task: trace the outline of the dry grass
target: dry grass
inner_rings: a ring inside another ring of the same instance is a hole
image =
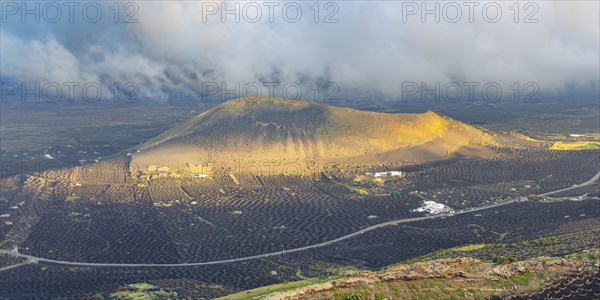
[[[600,142],[555,142],[550,148],[550,150],[562,150],[569,151],[590,150],[600,150]]]

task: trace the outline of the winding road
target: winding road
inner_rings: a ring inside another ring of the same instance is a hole
[[[44,262],[64,265],[86,267],[178,267],[201,266],[213,265],[238,262],[276,256],[319,248],[331,245],[383,227],[424,220],[441,218],[480,211],[502,206],[508,204],[527,201],[527,199],[519,198],[503,202],[464,210],[453,213],[448,213],[388,221],[364,228],[356,232],[345,235],[338,238],[320,243],[292,249],[238,258],[202,262],[188,263],[168,263],[164,264],[150,263],[96,263],[76,262],[48,259],[19,253],[18,248],[7,250],[0,249],[0,254],[4,254],[27,259],[28,262]],[[548,195],[573,189],[592,184],[600,178],[600,171],[595,175],[584,183],[567,188],[546,193],[541,195]],[[1,271],[13,268],[2,268]]]
[[[553,194],[570,190],[585,186],[590,185],[596,182],[600,177],[600,172],[599,172],[595,175],[589,180],[581,184],[577,184],[572,186],[571,187],[553,191],[542,194],[541,195],[541,196],[545,196]]]

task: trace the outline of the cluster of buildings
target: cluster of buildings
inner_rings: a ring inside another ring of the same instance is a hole
[[[435,202],[436,201],[424,201],[424,206],[418,208],[413,210],[415,212],[427,212],[431,214],[448,213],[454,213],[453,209],[443,204]]]

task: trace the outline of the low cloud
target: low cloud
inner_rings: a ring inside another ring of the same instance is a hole
[[[453,81],[496,82],[507,87],[515,83],[536,82],[542,91],[552,92],[569,87],[598,90],[600,73],[599,3],[593,1],[561,2],[537,1],[536,23],[523,23],[524,18],[533,11],[520,7],[519,22],[515,22],[512,3],[498,2],[502,9],[502,16],[497,23],[487,22],[477,8],[473,23],[469,22],[466,7],[459,22],[435,21],[432,15],[423,23],[420,14],[404,16],[406,5],[401,2],[335,2],[337,23],[323,23],[324,18],[334,9],[320,4],[319,23],[315,22],[311,3],[298,2],[304,13],[297,23],[288,22],[276,8],[273,22],[269,22],[263,2],[263,17],[255,24],[241,18],[238,24],[230,14],[223,23],[220,13],[207,15],[202,2],[187,1],[179,2],[137,2],[136,23],[114,22],[107,4],[101,3],[105,15],[99,23],[91,23],[83,21],[50,23],[23,23],[13,16],[2,15],[6,22],[1,29],[1,77],[16,81],[39,82],[96,81],[108,87],[115,82],[135,82],[140,84],[139,94],[143,98],[165,101],[176,94],[198,97],[205,82],[247,83],[260,81],[301,82],[336,82],[340,88],[364,93],[375,92],[385,97],[398,98],[402,91],[402,82],[446,83]],[[239,2],[242,7],[249,2]]]

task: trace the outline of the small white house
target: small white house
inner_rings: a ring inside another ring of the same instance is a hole
[[[382,177],[386,177],[401,176],[403,175],[402,171],[385,171],[387,172],[383,172],[367,173],[367,175],[373,176],[377,178]]]
[[[202,173],[194,173],[189,175],[191,176],[189,177],[196,178],[208,178],[208,174]]]
[[[431,214],[447,213],[451,214],[455,213],[453,209],[441,203],[438,203],[434,201],[424,201],[424,205],[421,207],[417,208],[412,211],[417,212],[427,212]]]

